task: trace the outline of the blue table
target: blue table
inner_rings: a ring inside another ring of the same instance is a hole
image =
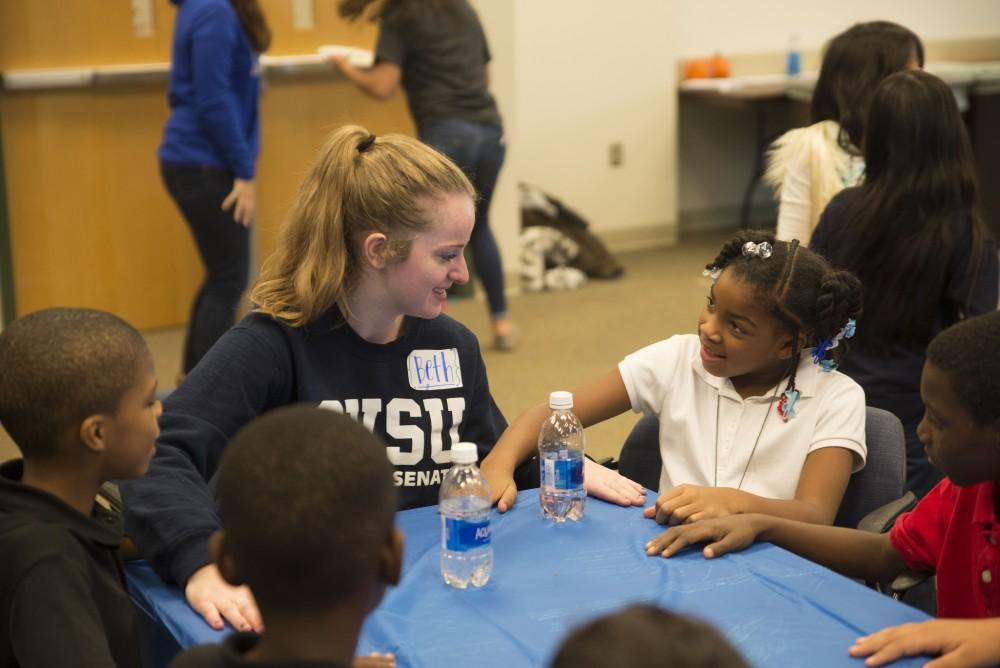
[[[645,556],[643,544],[663,530],[636,508],[622,508],[588,498],[584,520],[559,526],[541,520],[536,490],[522,491],[514,510],[493,516],[494,573],[484,589],[455,590],[443,584],[439,572],[440,519],[434,506],[401,512],[397,520],[407,539],[403,584],[390,592],[363,629],[358,652],[393,651],[401,668],[445,667],[474,665],[482,667],[545,666],[570,627],[633,602],[648,602],[707,619],[720,628],[754,666],[862,666],[862,661],[849,658],[846,651],[855,638],[886,626],[927,619],[923,613],[770,544],[758,544],[741,553],[707,561],[695,550],[667,560]],[[225,633],[213,631],[186,605],[179,589],[164,585],[146,564],[137,561],[128,566],[129,587],[136,604],[180,647],[221,640]],[[899,661],[895,666],[922,665],[922,660]]]

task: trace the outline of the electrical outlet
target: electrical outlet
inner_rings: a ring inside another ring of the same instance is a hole
[[[132,0],[131,4],[132,10],[132,17],[133,33],[135,37],[142,38],[148,38],[152,36],[154,32],[154,12],[152,0]]]
[[[314,7],[313,0],[292,0],[292,21],[293,29],[306,31],[314,29]]]
[[[609,150],[608,154],[609,158],[609,164],[614,167],[620,167],[623,163],[623,146],[622,142],[615,141],[609,145]]]

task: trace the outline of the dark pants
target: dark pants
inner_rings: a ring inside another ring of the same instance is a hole
[[[184,349],[183,372],[189,372],[222,334],[226,332],[234,323],[241,296],[247,285],[249,269],[249,229],[235,222],[231,211],[223,211],[220,206],[233,187],[233,175],[227,170],[216,167],[161,163],[161,175],[168,191],[178,207],[192,233],[205,269],[205,278],[196,295],[192,308]]]
[[[502,130],[497,126],[479,124],[457,119],[440,119],[427,122],[420,127],[419,132],[422,141],[451,158],[469,177],[478,194],[474,227],[470,241],[474,267],[485,289],[492,318],[499,319],[506,315],[507,306],[504,291],[504,275],[499,250],[489,225],[489,209],[497,179],[505,157],[505,148]]]

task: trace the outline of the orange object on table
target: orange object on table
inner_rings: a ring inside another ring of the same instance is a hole
[[[731,70],[729,60],[720,54],[715,54],[710,62],[711,76],[715,78],[724,78],[730,76]]]
[[[717,54],[710,58],[696,58],[688,61],[685,68],[685,79],[711,78],[722,78],[730,76],[731,71],[730,64],[727,58],[719,54]]]
[[[702,78],[710,78],[712,74],[711,60],[703,58],[688,60],[685,70],[685,78],[689,79]]]

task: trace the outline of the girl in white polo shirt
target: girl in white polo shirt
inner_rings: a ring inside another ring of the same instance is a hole
[[[676,523],[745,512],[758,512],[829,525],[833,521],[851,473],[864,465],[866,454],[864,435],[865,401],[863,390],[850,378],[834,370],[861,313],[861,283],[849,272],[833,270],[823,258],[796,242],[776,241],[771,233],[749,231],[727,242],[705,272],[713,279],[698,324],[698,334],[677,335],[628,355],[611,373],[574,391],[574,410],[586,427],[630,410],[659,416],[662,465],[657,503],[644,512],[662,523]],[[501,512],[514,502],[513,467],[533,453],[538,430],[548,411],[543,404],[523,414],[510,425],[482,465]],[[589,494],[626,505],[642,503],[641,491],[589,460],[584,474]]]

